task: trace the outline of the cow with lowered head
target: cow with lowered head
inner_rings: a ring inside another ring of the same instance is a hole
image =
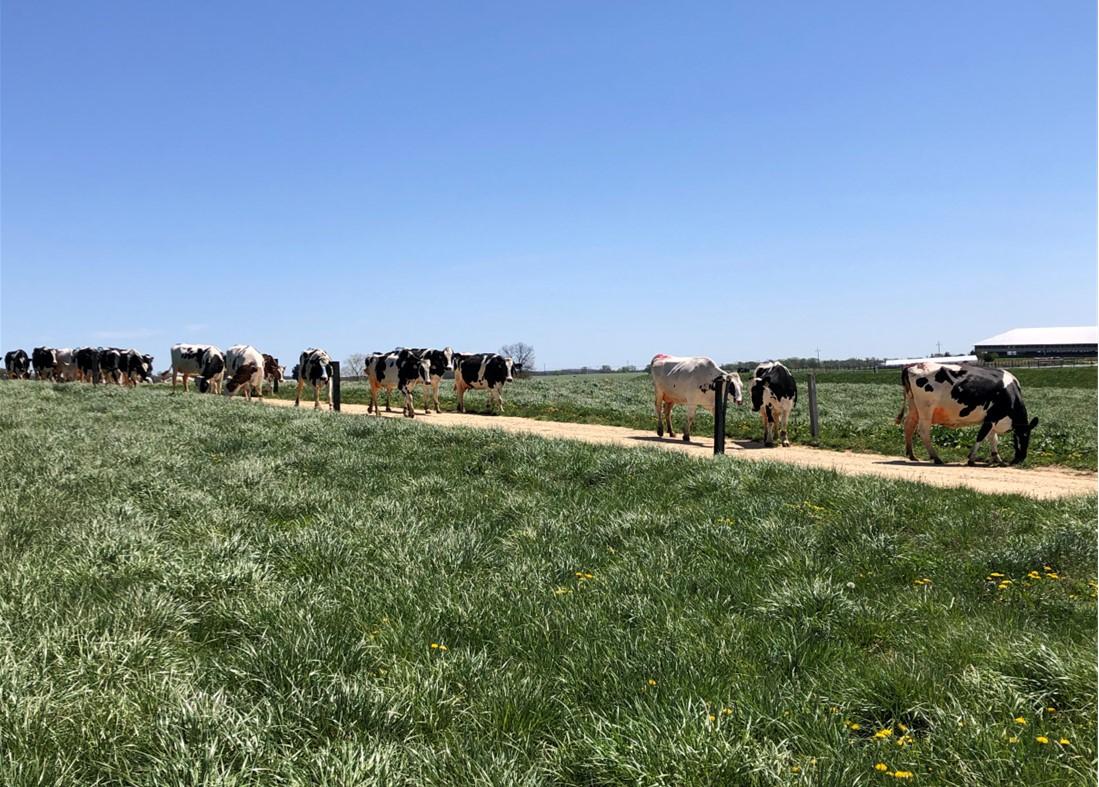
[[[767,448],[773,446],[776,430],[781,440],[782,447],[790,446],[787,427],[789,415],[797,401],[797,392],[796,383],[791,373],[781,362],[770,361],[759,364],[755,369],[750,389],[753,412],[759,412],[763,426],[763,436],[762,441]]]
[[[943,464],[931,441],[931,429],[934,424],[955,428],[980,425],[977,436],[968,458],[968,465],[975,465],[978,446],[987,439],[989,443],[992,463],[1002,464],[998,451],[998,435],[1012,431],[1015,451],[1011,464],[1019,464],[1026,459],[1032,430],[1038,425],[1038,418],[1029,420],[1017,378],[1005,370],[950,363],[924,362],[903,367],[900,375],[905,397],[895,423],[904,422],[905,447],[907,458],[917,462],[913,449],[913,435],[918,429],[921,440],[934,464]]]
[[[329,354],[322,349],[310,348],[301,353],[296,371],[297,389],[295,400],[295,407],[299,406],[302,392],[305,384],[309,383],[313,388],[314,407],[319,410],[319,391],[322,386],[327,388],[329,410],[332,408],[331,380],[332,364]]]
[[[188,378],[192,376],[198,378],[198,387],[201,394],[211,390],[215,394],[220,393],[225,367],[225,355],[217,346],[202,344],[174,344],[170,350],[172,369],[173,391],[177,381],[177,375],[183,374],[183,388],[186,393]]]
[[[367,411],[379,414],[378,391],[384,388],[386,392],[386,411],[390,412],[390,392],[395,388],[402,394],[404,401],[402,411],[405,416],[412,418],[415,414],[412,387],[417,384],[430,385],[430,361],[426,358],[420,357],[414,350],[403,349],[383,354],[372,354],[367,360],[365,369],[370,387],[370,400]]]
[[[29,379],[30,373],[30,359],[27,353],[21,349],[9,351],[5,354],[5,367],[8,379]]]
[[[264,362],[263,367],[263,379],[271,383],[272,393],[277,393],[279,388],[279,383],[285,372],[285,367],[279,364],[278,358],[263,352],[262,357]],[[262,396],[262,386],[259,392]]]
[[[465,391],[471,389],[488,389],[490,398],[489,411],[503,412],[504,404],[502,397],[502,390],[505,384],[513,381],[513,373],[517,373],[521,368],[521,364],[515,364],[512,359],[495,353],[473,354],[453,353],[452,358],[458,412],[465,412],[464,401]]]
[[[262,387],[264,376],[264,356],[255,348],[249,345],[235,345],[227,349],[225,356],[226,362],[226,381],[224,387],[224,395],[231,398],[238,391],[242,392],[246,400],[250,401],[254,391],[258,391],[258,396],[262,399]]]

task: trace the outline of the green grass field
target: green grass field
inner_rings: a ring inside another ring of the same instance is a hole
[[[543,376],[513,382],[504,389],[506,414],[548,420],[621,426],[655,430],[656,421],[651,380],[646,373]],[[1021,369],[1018,373],[1030,414],[1040,418],[1025,466],[1058,465],[1087,470],[1097,469],[1097,393],[1095,368],[1074,367],[1062,369]],[[821,427],[819,445],[829,448],[904,456],[902,428],[894,423],[902,398],[898,371],[877,372],[830,372],[819,375],[818,392]],[[965,462],[977,429],[951,430],[935,427],[934,440],[946,462]],[[751,412],[750,402],[742,407],[729,406],[726,433],[737,439],[760,439],[762,426],[758,414]],[[799,402],[792,418],[791,439],[798,443],[810,443],[806,385],[803,375],[799,379]],[[366,404],[369,391],[364,383],[343,383],[343,401]],[[694,433],[712,435],[713,419],[700,409]],[[488,404],[485,393],[467,392],[468,409],[484,410]],[[444,380],[441,397],[444,411],[456,408],[451,382]],[[1009,434],[1001,443],[1001,455],[1009,459],[1014,452]],[[679,407],[672,413],[678,432],[685,421],[685,408]],[[294,398],[294,385],[286,385],[280,389],[280,398]],[[917,457],[927,458],[917,438]],[[422,389],[417,389],[417,407],[422,407]],[[979,456],[987,461],[987,448]]]
[[[410,784],[831,784],[1020,784],[1096,784],[1096,500],[1031,501],[726,459],[699,460],[664,451],[618,448],[253,405],[167,391],[0,382],[0,784],[35,784]],[[543,381],[513,387],[513,403]]]

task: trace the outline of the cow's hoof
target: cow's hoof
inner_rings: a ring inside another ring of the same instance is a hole
[[[932,461],[936,465],[940,466],[944,464],[943,460],[937,457],[934,457]]]
[[[973,467],[977,466],[977,464],[976,460],[971,459],[966,461],[968,462],[966,463],[968,467]]]
[[[685,442],[690,442],[690,437],[688,434],[684,434],[681,439]]]
[[[907,459],[912,462],[916,462],[920,461],[917,458],[914,454],[907,454]]]
[[[782,447],[790,447],[790,445],[791,445],[789,441],[783,441],[782,443]]]

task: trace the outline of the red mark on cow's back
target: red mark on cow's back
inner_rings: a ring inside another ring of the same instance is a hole
[[[655,355],[653,359],[654,360],[662,359],[666,358],[671,357],[671,356],[667,354],[660,353],[656,355]]]

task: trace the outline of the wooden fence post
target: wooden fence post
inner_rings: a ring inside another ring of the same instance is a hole
[[[331,361],[331,371],[330,384],[331,388],[330,393],[332,408],[335,411],[340,411],[341,407],[340,365],[340,361]]]
[[[810,421],[810,429],[811,437],[814,442],[819,438],[819,421],[817,401],[816,377],[814,372],[810,372],[808,376],[809,409]]]
[[[724,454],[725,450],[725,432],[726,398],[727,389],[724,377],[719,377],[714,384],[715,405],[714,410],[714,444],[713,449],[715,455]]]

